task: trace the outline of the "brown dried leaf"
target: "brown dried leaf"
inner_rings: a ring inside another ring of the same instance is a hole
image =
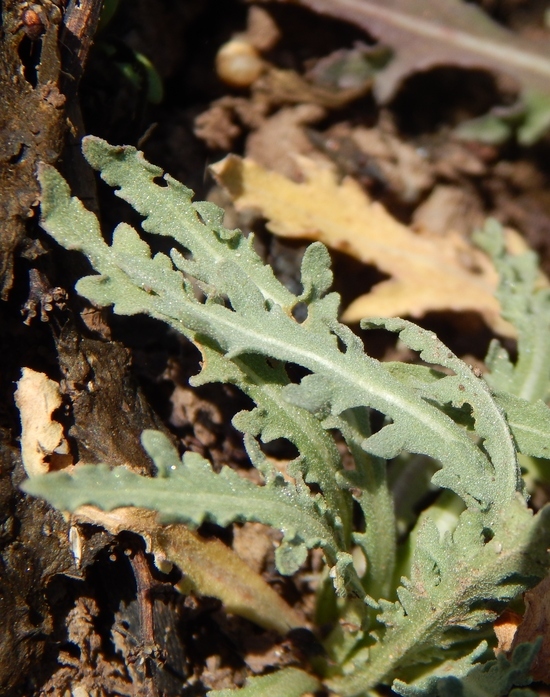
[[[348,177],[338,184],[331,169],[304,158],[299,159],[305,180],[298,184],[276,173],[267,171],[250,160],[230,156],[212,167],[215,177],[229,191],[238,210],[257,207],[268,220],[268,227],[274,233],[285,237],[316,239],[335,249],[352,255],[366,264],[373,264],[392,277],[376,285],[369,294],[359,297],[344,311],[343,320],[351,322],[370,316],[421,316],[428,312],[449,310],[478,312],[496,332],[511,336],[513,329],[500,318],[498,301],[495,296],[498,277],[490,261],[458,234],[450,232],[444,237],[417,234],[390,216],[379,203],[371,201],[355,181]]]
[[[299,168],[295,155],[300,154],[310,156],[315,152],[315,148],[305,133],[305,127],[325,117],[325,110],[318,105],[305,103],[297,106],[283,108],[267,119],[247,138],[246,155],[262,166],[280,173],[294,180],[299,174]]]
[[[424,202],[416,208],[412,218],[412,223],[415,230],[419,230],[436,235],[446,235],[451,230],[466,235],[474,229],[482,226],[485,218],[482,202],[477,194],[463,187],[438,184],[431,192]]]
[[[259,574],[266,566],[268,559],[273,563],[274,559],[274,540],[280,541],[281,537],[280,532],[260,523],[246,522],[244,524],[234,526],[233,533],[233,549],[242,560],[251,568]]]
[[[381,178],[391,190],[397,192],[401,200],[409,203],[417,201],[422,193],[431,188],[434,182],[434,177],[431,165],[419,152],[417,148],[397,137],[393,131],[392,125],[385,124],[383,119],[378,128],[368,129],[361,127],[354,128],[350,136],[363,154],[371,161],[376,163],[376,167],[380,170]]]
[[[257,50],[262,52],[271,50],[277,44],[281,37],[281,33],[276,23],[269,13],[263,8],[256,6],[251,6],[248,11],[247,24],[247,30],[242,36],[246,38]]]
[[[248,619],[265,628],[285,634],[292,628],[304,626],[304,620],[256,573],[229,548],[216,538],[205,540],[181,525],[173,525],[160,530],[157,537],[160,546],[170,560],[177,564],[184,572],[192,587],[202,594],[219,598],[227,611]],[[188,589],[188,584],[184,584],[182,590]]]
[[[475,5],[458,0],[386,0],[382,3],[377,0],[293,0],[319,13],[355,24],[394,49],[396,53],[386,69],[377,77],[374,90],[380,102],[387,102],[394,96],[402,81],[413,72],[422,71],[438,66],[449,65],[483,69],[512,77],[527,91],[549,93],[550,55],[546,44],[524,39],[498,24]]]
[[[515,635],[518,627],[522,621],[522,617],[516,613],[510,610],[505,610],[496,621],[494,625],[494,631],[499,645],[495,649],[495,654],[506,653],[510,652],[512,647]]]
[[[331,88],[309,82],[296,72],[292,70],[282,70],[268,65],[265,75],[257,81],[255,88],[257,94],[272,103],[282,103],[315,104],[330,109],[338,109],[366,94],[371,90],[372,79],[365,79],[356,86],[344,88]]]
[[[159,568],[165,567],[167,562],[176,564],[185,575],[179,587],[184,592],[195,590],[202,595],[215,597],[222,601],[227,612],[244,617],[265,628],[285,634],[292,628],[304,626],[304,621],[266,582],[229,548],[217,539],[205,539],[180,524],[161,526],[157,521],[156,513],[147,509],[135,508],[119,508],[107,513],[91,506],[82,506],[75,515],[78,521],[101,525],[114,535],[126,529],[142,535]]]
[[[542,637],[542,645],[533,663],[531,670],[531,675],[535,681],[540,681],[550,684],[550,575],[524,595],[526,610],[522,622],[517,629],[512,645],[512,650],[521,643],[535,641],[538,637]]]
[[[22,427],[21,444],[22,461],[29,477],[47,473],[48,471],[72,464],[72,459],[69,453],[69,447],[64,435],[62,425],[52,419],[53,412],[60,407],[62,402],[58,384],[42,373],[37,372],[29,368],[22,368],[22,375],[15,393],[15,401],[20,413]]]

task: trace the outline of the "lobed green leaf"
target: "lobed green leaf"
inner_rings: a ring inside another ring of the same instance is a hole
[[[184,522],[196,527],[207,521],[223,526],[236,522],[254,521],[266,524],[282,531],[284,535],[282,546],[285,564],[281,571],[291,574],[304,562],[306,548],[320,547],[325,548],[331,558],[336,558],[338,547],[333,532],[326,523],[307,487],[294,487],[278,475],[263,487],[241,477],[227,466],[217,475],[207,461],[196,453],[185,452],[182,462],[166,435],[156,431],[144,431],[142,439],[145,448],[157,467],[159,474],[153,479],[139,475],[123,467],[110,468],[104,464],[79,466],[72,475],[60,472],[29,479],[22,486],[26,492],[44,498],[57,508],[73,512],[80,506],[88,504],[107,510],[125,506],[144,507],[159,511],[162,522]]]
[[[105,466],[77,468],[72,476],[61,472],[29,480],[23,488],[69,511],[86,502],[105,508],[127,505],[146,506],[158,511],[165,520],[180,520],[195,526],[208,519],[222,525],[251,519],[282,530],[284,539],[275,556],[280,572],[293,573],[304,561],[309,547],[323,548],[338,593],[357,596],[371,605],[355,613],[359,628],[342,639],[342,665],[333,669],[329,685],[344,697],[369,693],[379,682],[388,684],[414,666],[426,665],[426,675],[461,655],[454,677],[467,676],[477,654],[463,657],[473,633],[491,622],[499,608],[543,576],[548,566],[549,508],[534,516],[527,507],[517,452],[546,457],[550,444],[546,399],[550,392],[550,291],[538,286],[535,258],[529,254],[511,259],[505,252],[500,231],[489,225],[482,240],[502,274],[500,295],[505,317],[519,328],[519,358],[515,366],[504,348],[494,343],[488,361],[491,372],[485,381],[430,333],[404,320],[371,319],[363,327],[383,327],[398,334],[424,361],[444,369],[383,364],[365,354],[361,340],[337,320],[339,297],[329,291],[332,278],[328,251],[318,243],[309,246],[301,265],[302,294],[290,293],[255,253],[251,238],[222,226],[223,212],[211,204],[191,202],[192,192],[150,164],[132,147],[113,147],[96,138],[86,138],[83,147],[88,160],[111,186],[143,216],[144,231],[173,238],[171,254],[154,254],[131,226],[118,225],[110,245],[103,240],[97,219],[72,197],[66,184],[53,168],[42,167],[43,227],[64,246],[85,252],[99,275],[81,279],[76,289],[98,304],[122,314],[143,312],[163,321],[192,340],[203,351],[203,369],[193,382],[221,381],[235,384],[255,401],[253,410],[237,415],[234,423],[243,431],[249,456],[266,481],[259,487],[226,467],[216,475],[205,460],[188,452],[181,461],[166,439],[154,432],[144,433],[144,444],[160,471],[154,480]],[[404,452],[426,455],[440,464],[432,482],[458,494],[467,508],[456,515],[456,527],[439,529],[427,510],[415,534],[409,577],[393,587],[396,543],[395,516],[383,461]],[[260,443],[283,437],[294,443],[300,455],[288,466],[289,481],[282,477],[262,452]],[[340,431],[355,464],[344,469],[330,431]],[[359,579],[350,553],[354,541],[367,555],[367,571]],[[357,500],[365,519],[365,531],[352,533],[352,496]],[[250,686],[251,695],[261,694],[262,685],[282,690],[275,676],[265,676]],[[290,381],[285,367],[295,363],[307,372],[299,384]],[[370,429],[369,412],[372,408],[386,417],[378,432]],[[293,309],[302,302],[308,314],[303,322],[294,319]],[[437,682],[437,688],[455,690],[456,684]]]
[[[503,652],[494,660],[482,664],[473,662],[477,657],[479,650],[475,651],[465,659],[446,662],[437,671],[413,684],[408,685],[401,681],[395,681],[392,687],[399,694],[405,697],[502,697],[509,695],[515,697],[535,697],[536,693],[530,690],[521,690],[516,688],[528,686],[532,681],[529,674],[533,661],[540,649],[542,637],[532,644],[527,643],[517,646],[509,660]]]

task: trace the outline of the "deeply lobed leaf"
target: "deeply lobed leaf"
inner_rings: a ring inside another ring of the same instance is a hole
[[[224,467],[219,475],[214,473],[209,463],[196,453],[186,452],[182,462],[166,435],[156,431],[145,431],[142,438],[144,446],[158,468],[159,475],[153,479],[139,475],[122,467],[111,469],[106,465],[85,465],[77,468],[72,475],[60,472],[27,480],[22,487],[29,493],[41,496],[61,510],[73,511],[84,504],[91,504],[107,510],[127,506],[145,507],[160,511],[162,522],[185,522],[197,527],[207,520],[223,526],[236,522],[253,521],[266,524],[282,531],[285,535],[280,556],[285,558],[281,570],[292,575],[304,560],[308,547],[324,547],[332,558],[336,557],[337,547],[333,532],[323,519],[323,515],[305,487],[296,488],[285,482],[281,476],[274,477],[266,486],[260,487],[241,477],[228,467]]]
[[[185,521],[196,526],[206,519],[222,524],[253,519],[280,529],[285,537],[275,556],[280,572],[293,573],[306,558],[307,548],[323,548],[338,592],[365,599],[378,616],[362,605],[356,642],[347,640],[340,675],[329,682],[341,696],[366,694],[380,682],[388,683],[416,664],[438,665],[449,656],[462,655],[472,633],[493,619],[498,608],[544,575],[548,562],[548,508],[534,516],[528,510],[517,458],[518,447],[538,455],[547,453],[546,406],[536,401],[524,417],[525,402],[515,387],[532,384],[534,375],[547,375],[544,360],[514,366],[499,348],[502,370],[494,369],[496,393],[432,334],[402,320],[370,320],[364,326],[382,326],[395,332],[427,361],[446,368],[447,374],[419,367],[396,370],[365,355],[361,341],[337,319],[339,297],[328,292],[332,278],[327,250],[317,242],[307,250],[302,265],[302,295],[289,293],[255,254],[251,239],[222,227],[222,213],[210,204],[192,203],[190,191],[166,175],[162,187],[156,182],[163,172],[148,164],[134,148],[110,146],[96,138],[87,138],[84,153],[108,183],[144,217],[144,230],[174,238],[172,253],[152,256],[149,246],[126,224],[116,228],[111,246],[103,240],[96,218],[75,199],[55,169],[42,168],[43,227],[63,245],[85,252],[100,275],[83,278],[76,288],[93,301],[123,314],[148,313],[194,340],[203,353],[203,372],[194,381],[225,381],[237,385],[257,403],[253,411],[236,416],[252,461],[263,474],[265,486],[257,486],[226,467],[217,475],[203,459],[188,453],[182,462],[160,434],[145,433],[143,441],[159,469],[159,476],[151,480],[120,469],[86,468],[29,480],[24,488],[70,510],[85,502],[107,508],[139,504],[158,510],[165,519]],[[404,451],[429,456],[441,465],[432,481],[460,495],[466,506],[454,528],[441,532],[427,513],[417,535],[408,576],[397,590],[398,601],[389,602],[395,557],[395,519],[383,461]],[[286,481],[263,455],[258,442],[286,436],[300,450]],[[344,470],[328,431],[340,430],[356,463],[354,470]],[[359,579],[351,554],[353,539],[367,554],[367,572]],[[365,517],[365,531],[352,534],[351,495],[357,499]],[[285,364],[297,364],[308,372],[298,385],[289,381]],[[386,422],[373,434],[368,423],[369,408],[385,414]],[[296,320],[292,311],[300,301],[308,312],[303,323]],[[528,279],[527,265],[516,268],[517,278]],[[526,281],[525,299],[535,292]]]

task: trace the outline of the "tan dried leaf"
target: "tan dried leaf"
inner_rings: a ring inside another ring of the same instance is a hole
[[[295,71],[278,69],[272,66],[268,66],[264,75],[256,83],[256,90],[272,103],[283,103],[314,104],[329,109],[338,109],[366,94],[371,90],[372,80],[366,79],[357,86],[333,89],[312,83],[305,79]]]
[[[212,167],[215,177],[230,193],[238,210],[253,208],[259,209],[268,221],[268,228],[275,234],[291,238],[303,238],[319,240],[331,248],[350,254],[366,264],[374,265],[391,278],[375,285],[371,292],[356,299],[344,312],[343,319],[351,323],[372,316],[406,316],[419,317],[430,311],[463,311],[478,312],[497,333],[513,335],[513,328],[501,319],[499,304],[495,296],[498,277],[489,259],[458,234],[450,232],[444,237],[416,233],[389,215],[382,205],[371,200],[353,179],[346,177],[339,184],[332,169],[312,160],[298,158],[305,180],[298,184],[278,174],[264,169],[251,160],[230,156]]]
[[[275,21],[269,13],[264,8],[253,5],[248,10],[246,37],[249,42],[259,51],[265,52],[271,50],[277,44],[281,37],[281,33]]]
[[[69,445],[63,433],[62,425],[52,419],[53,412],[60,407],[62,402],[58,384],[43,373],[37,372],[29,368],[22,368],[22,378],[18,381],[15,396],[15,401],[20,413],[22,427],[21,442],[22,459],[26,472],[29,477],[40,475],[72,464],[72,459],[69,453]]]
[[[77,521],[101,525],[113,534],[126,530],[139,534],[144,538],[148,551],[154,555],[157,566],[162,570],[169,564],[176,564],[185,575],[179,587],[182,592],[195,591],[202,595],[215,597],[222,601],[227,612],[244,617],[265,628],[285,634],[292,628],[304,626],[305,622],[268,584],[261,575],[252,570],[235,552],[217,539],[205,539],[181,524],[163,526],[158,523],[156,513],[147,509],[137,508],[119,508],[107,513],[91,506],[81,506],[74,515]]]

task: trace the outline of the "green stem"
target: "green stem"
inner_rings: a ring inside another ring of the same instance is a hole
[[[386,621],[386,630],[378,642],[370,648],[368,660],[357,666],[353,665],[353,659],[344,667],[346,675],[328,681],[328,686],[342,697],[360,697],[377,685],[391,683],[403,668],[420,662],[425,663],[430,660],[429,650],[439,646],[441,651],[455,641],[472,626],[478,627],[491,621],[497,615],[485,605],[485,610],[480,610],[480,600],[492,597],[503,603],[507,602],[525,587],[525,579],[538,572],[534,567],[528,568],[525,564],[532,550],[547,533],[547,521],[541,516],[536,527],[531,526],[532,516],[519,498],[499,514],[499,523],[493,527],[494,538],[472,550],[467,543],[471,528],[476,528],[475,520],[469,511],[464,512],[453,537],[454,559],[441,575],[439,584],[427,585],[414,567],[421,566],[430,549],[420,542],[416,549],[410,581],[399,590],[403,604],[385,606],[379,619]],[[522,574],[512,581],[511,569],[522,570]]]
[[[350,481],[357,486],[356,497],[364,516],[366,529],[364,533],[354,534],[354,539],[362,549],[367,559],[367,569],[363,582],[367,594],[376,600],[391,597],[393,576],[396,558],[396,522],[393,498],[388,483],[386,462],[380,458],[374,457],[365,452],[361,445],[371,434],[369,413],[366,409],[357,408],[343,413],[337,421],[338,427],[344,436],[355,463],[355,472],[349,474]]]

